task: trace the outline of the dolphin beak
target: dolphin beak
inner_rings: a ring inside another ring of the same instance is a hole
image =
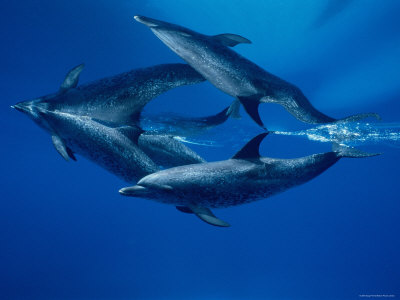
[[[15,109],[21,112],[26,112],[27,110],[27,108],[23,105],[20,103],[18,104],[12,105],[11,108]]]
[[[124,196],[129,196],[133,197],[137,196],[140,197],[140,196],[145,194],[148,193],[149,190],[145,187],[139,185],[135,185],[137,186],[127,187],[123,188],[119,190],[119,193]]]
[[[143,24],[149,27],[155,27],[159,26],[161,22],[154,19],[148,18],[149,17],[139,16],[134,16],[134,19],[138,22]]]

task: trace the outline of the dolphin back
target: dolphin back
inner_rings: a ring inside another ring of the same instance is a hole
[[[144,106],[156,97],[169,90],[181,86],[199,83],[206,80],[189,65],[177,63],[178,64],[165,64],[139,69],[133,70],[113,76],[101,79],[60,92],[54,97],[46,101],[50,105],[50,109],[54,109],[73,114],[82,116],[86,116],[112,124],[112,123],[130,125],[137,125]]]

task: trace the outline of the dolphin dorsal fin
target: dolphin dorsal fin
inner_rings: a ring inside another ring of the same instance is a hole
[[[233,156],[232,159],[246,159],[259,158],[259,156],[260,158],[259,147],[262,141],[269,133],[270,132],[266,132],[261,134],[260,134],[255,137],[249,141],[246,145]]]
[[[239,35],[235,34],[225,33],[227,34],[221,34],[213,36],[214,39],[219,42],[225,46],[232,47],[236,46],[237,44],[244,43],[250,44],[252,42],[249,40]]]
[[[144,130],[136,126],[123,126],[115,128],[116,129],[132,141],[137,144],[138,143],[138,139],[141,134],[144,133]]]
[[[106,127],[114,129],[118,131],[122,134],[129,138],[132,141],[136,143],[138,142],[138,138],[141,134],[145,132],[145,131],[138,126],[134,125],[125,125],[121,126],[120,124],[114,122],[93,118],[91,118],[91,120]]]
[[[65,78],[62,84],[61,84],[59,92],[62,93],[66,92],[69,89],[76,87],[78,83],[80,74],[82,71],[84,67],[84,65],[83,63],[79,65],[70,70],[65,77]]]

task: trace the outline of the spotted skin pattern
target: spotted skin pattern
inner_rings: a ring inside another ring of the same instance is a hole
[[[251,43],[247,38],[232,34],[212,36],[202,34],[178,25],[142,16],[135,16],[136,21],[144,24],[167,46],[216,87],[222,91],[238,99],[255,122],[264,128],[258,112],[259,103],[275,103],[281,105],[298,120],[307,123],[331,123],[339,120],[328,116],[317,110],[309,101],[298,87],[268,72],[230,48],[240,43]],[[357,120],[369,117],[380,117],[376,114],[368,113],[348,117],[340,120]]]
[[[169,204],[186,206],[195,204],[199,206],[213,208],[220,208],[239,205],[270,197],[293,187],[307,182],[325,171],[339,160],[340,156],[333,152],[328,152],[295,159],[278,159],[265,157],[250,159],[231,159],[223,161],[182,166],[160,171],[145,177],[138,182],[138,186],[146,187],[147,191],[136,196],[142,197]],[[166,185],[172,189],[165,189]]]

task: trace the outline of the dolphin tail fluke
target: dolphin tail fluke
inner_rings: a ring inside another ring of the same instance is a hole
[[[220,112],[215,115],[210,116],[203,118],[198,118],[202,124],[209,126],[216,126],[221,124],[225,122],[229,117],[234,118],[241,118],[239,111],[240,107],[240,103],[239,100],[235,99],[229,107],[227,107]]]
[[[227,107],[220,112],[215,115],[214,115],[204,118],[204,122],[209,125],[212,126],[218,125],[223,123],[230,117],[235,118],[239,118],[241,117],[239,113],[240,106],[240,102],[238,100],[234,100],[231,105]]]
[[[342,144],[337,143],[333,143],[332,147],[332,151],[335,152],[338,157],[358,158],[370,157],[379,155],[382,153],[368,153],[352,147]]]
[[[243,97],[238,97],[239,100],[251,118],[261,127],[266,130],[268,129],[264,126],[264,125],[259,115],[259,111],[258,110],[260,102],[260,99],[263,97],[259,95],[251,95],[253,96]]]
[[[204,207],[200,206],[191,205],[187,207],[185,206],[176,206],[177,209],[182,212],[187,213],[193,213],[203,221],[211,225],[219,227],[228,227],[231,225],[226,222],[217,218],[212,212],[209,208]]]
[[[337,120],[336,123],[354,122],[362,120],[366,118],[372,117],[373,118],[378,119],[376,120],[381,120],[381,118],[379,114],[375,113],[361,113],[363,114],[358,114],[354,115],[341,119]]]

